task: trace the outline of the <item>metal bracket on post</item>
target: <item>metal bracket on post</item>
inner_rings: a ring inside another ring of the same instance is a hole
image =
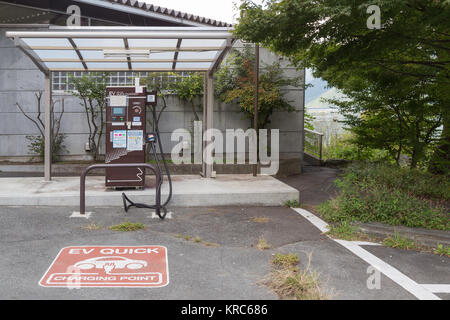
[[[156,199],[155,204],[156,208],[155,210],[158,215],[160,214],[161,196],[161,183],[160,185],[161,177],[160,173],[153,165],[145,163],[131,163],[129,164],[98,164],[92,165],[86,168],[82,173],[80,179],[80,210],[77,216],[84,217],[86,213],[85,210],[85,184],[86,176],[88,172],[94,169],[113,168],[119,168],[142,167],[147,168],[153,171],[156,177]]]

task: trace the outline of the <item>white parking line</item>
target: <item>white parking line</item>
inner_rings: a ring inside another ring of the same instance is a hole
[[[436,292],[431,290],[427,286],[437,286],[435,285],[421,285],[416,282],[401,272],[361,247],[362,243],[358,241],[348,241],[329,238],[340,244],[360,258],[388,277],[420,300],[442,300],[432,292]],[[300,214],[315,226],[322,232],[327,232],[329,228],[327,223],[312,213],[306,210],[298,208],[293,208],[293,210]]]
[[[434,293],[450,293],[450,284],[422,284],[422,286],[426,288],[428,290]]]
[[[320,230],[320,231],[324,233],[329,231],[330,230],[327,223],[316,216],[310,212],[306,210],[299,208],[293,208],[295,211],[304,217]]]

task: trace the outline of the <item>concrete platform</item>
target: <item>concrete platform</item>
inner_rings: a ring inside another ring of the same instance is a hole
[[[229,174],[227,175],[219,175],[213,179],[206,179],[196,175],[178,175],[172,177],[173,187],[173,195],[169,206],[211,206],[242,205],[277,206],[282,205],[288,200],[299,200],[299,191],[270,176],[235,175]],[[79,206],[79,197],[80,177],[56,177],[50,182],[46,182],[40,177],[28,177],[24,178],[0,178],[0,205],[8,206]],[[86,180],[86,210],[89,211],[89,206],[123,206],[121,194],[124,191],[106,189],[104,185],[104,177],[88,176]],[[153,204],[155,200],[154,176],[146,176],[147,189],[143,190],[125,190],[126,194],[134,201]],[[165,182],[162,188],[162,201],[166,200],[169,190],[169,186],[165,176]]]

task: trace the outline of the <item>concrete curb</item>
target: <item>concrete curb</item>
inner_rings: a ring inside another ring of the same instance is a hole
[[[173,177],[173,196],[169,206],[185,206],[183,207],[244,205],[251,206],[282,206],[288,200],[292,201],[299,198],[299,191],[270,176],[259,176],[255,178],[251,175],[219,175],[214,179],[206,179],[196,175],[179,175]],[[80,179],[76,177],[58,177],[49,182],[44,181],[40,178],[27,178],[2,178],[0,186],[0,206],[78,206],[80,202]],[[104,185],[104,177],[90,176],[86,181],[86,206],[123,206],[121,195],[122,191],[106,189]],[[152,182],[149,178],[147,188],[143,190],[126,190],[126,194],[135,202],[154,203],[155,195],[155,189],[151,186]],[[167,198],[169,187],[167,181],[162,186],[161,195],[163,202]]]
[[[408,239],[416,242],[419,244],[431,247],[436,247],[437,244],[441,244],[445,246],[450,246],[450,231],[432,230],[420,228],[410,228],[402,226],[392,226],[386,225],[379,223],[360,223],[356,225],[361,232],[378,238],[385,238],[389,236],[393,236],[397,232],[400,236],[408,238]]]

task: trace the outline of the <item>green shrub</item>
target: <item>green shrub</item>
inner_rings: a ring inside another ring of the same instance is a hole
[[[45,140],[43,136],[37,135],[39,136],[26,136],[26,138],[29,142],[28,148],[31,154],[35,154],[38,155],[41,161],[44,161],[45,147]],[[63,143],[65,136],[64,134],[58,134],[52,143],[51,157],[52,162],[59,160],[59,154],[67,150]]]
[[[285,201],[285,206],[288,207],[295,208],[299,208],[300,206],[299,202],[297,201],[299,200],[289,200]]]
[[[348,167],[344,173],[342,178],[337,180],[336,184],[340,192],[337,197],[320,205],[317,210],[328,220],[334,222],[352,221],[369,222],[379,222],[392,225],[403,225],[409,227],[421,227],[431,229],[450,230],[450,215],[444,204],[449,198],[450,187],[448,177],[436,176],[418,171],[378,164],[366,164],[359,164]]]
[[[385,159],[388,157],[388,153],[386,151],[377,149],[365,148],[359,146],[353,142],[353,137],[351,133],[346,133],[342,135],[334,135],[330,137],[328,142],[324,144],[323,149],[323,160],[332,159],[355,160],[367,160],[376,161]]]

